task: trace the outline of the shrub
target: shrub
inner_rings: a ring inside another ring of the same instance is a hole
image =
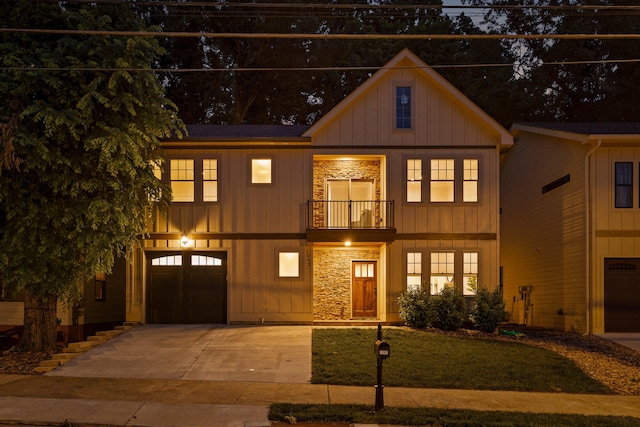
[[[470,317],[476,328],[482,331],[490,333],[494,332],[500,323],[504,320],[507,313],[505,309],[506,305],[501,290],[497,289],[492,292],[485,288],[481,288],[477,293],[471,310]]]
[[[414,290],[410,291],[404,292],[398,297],[399,307],[399,315],[402,320],[404,320],[406,325],[412,327],[421,329],[431,326],[433,320],[435,316],[431,297],[427,291],[421,290]]]
[[[466,318],[466,307],[463,293],[453,287],[445,287],[434,299],[433,303],[438,323],[443,330],[455,330],[461,327]]]

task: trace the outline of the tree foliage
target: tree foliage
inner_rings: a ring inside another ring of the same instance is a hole
[[[100,271],[109,272],[116,256],[121,256],[145,230],[150,217],[150,202],[158,199],[166,204],[170,193],[154,175],[154,164],[160,165],[159,138],[181,133],[182,126],[173,104],[165,97],[163,88],[152,71],[126,71],[132,69],[149,69],[152,62],[162,51],[155,38],[74,35],[68,34],[13,34],[5,34],[0,44],[0,86],[3,160],[0,175],[0,263],[5,284],[25,291],[41,302],[59,298],[69,299],[76,294],[82,281]],[[143,30],[145,26],[128,4],[113,5],[24,1],[1,3],[0,12],[10,27],[85,30]],[[46,346],[50,339],[37,344],[24,337],[20,344],[25,348]],[[25,311],[25,331],[31,325]]]

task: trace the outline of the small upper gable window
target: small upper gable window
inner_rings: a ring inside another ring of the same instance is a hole
[[[411,95],[411,86],[396,86],[396,129],[411,129],[412,125],[411,120],[411,106],[412,102]]]

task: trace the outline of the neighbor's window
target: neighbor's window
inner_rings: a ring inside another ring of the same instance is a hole
[[[422,277],[422,253],[418,252],[416,253],[407,253],[407,291],[417,291],[421,289]]]
[[[272,183],[272,159],[268,158],[256,158],[251,160],[251,182],[254,184],[268,184]]]
[[[194,159],[172,159],[170,163],[171,171],[171,184],[173,200],[175,202],[194,202]]]
[[[430,202],[454,202],[454,159],[431,159]]]
[[[615,208],[633,208],[633,194],[632,190],[633,184],[633,166],[632,162],[615,162]]]
[[[478,202],[478,159],[463,159],[463,202]]]
[[[454,252],[435,252],[431,254],[431,274],[430,276],[431,288],[430,292],[433,296],[439,293],[447,286],[453,286],[454,278]]]
[[[279,276],[284,278],[289,277],[300,277],[299,252],[279,252]]]
[[[106,301],[106,274],[102,272],[100,273],[96,273],[95,278],[95,301]]]
[[[217,159],[203,159],[203,202],[214,202],[218,201],[218,170]]]
[[[463,253],[463,295],[476,295],[478,288],[477,289],[478,284],[477,282],[478,276],[478,253],[475,252]]]
[[[422,202],[422,159],[407,159],[407,202]]]
[[[396,129],[411,129],[411,86],[397,86],[396,89]]]

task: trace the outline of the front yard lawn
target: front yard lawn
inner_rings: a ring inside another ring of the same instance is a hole
[[[570,360],[548,350],[516,342],[455,336],[395,328],[383,329],[383,339],[390,344],[391,357],[383,362],[383,377],[385,386],[428,388],[504,390],[540,392],[611,394],[609,389],[587,375]],[[312,355],[312,383],[369,386],[376,384],[376,358],[373,350],[378,330],[374,328],[315,328],[313,332]]]

